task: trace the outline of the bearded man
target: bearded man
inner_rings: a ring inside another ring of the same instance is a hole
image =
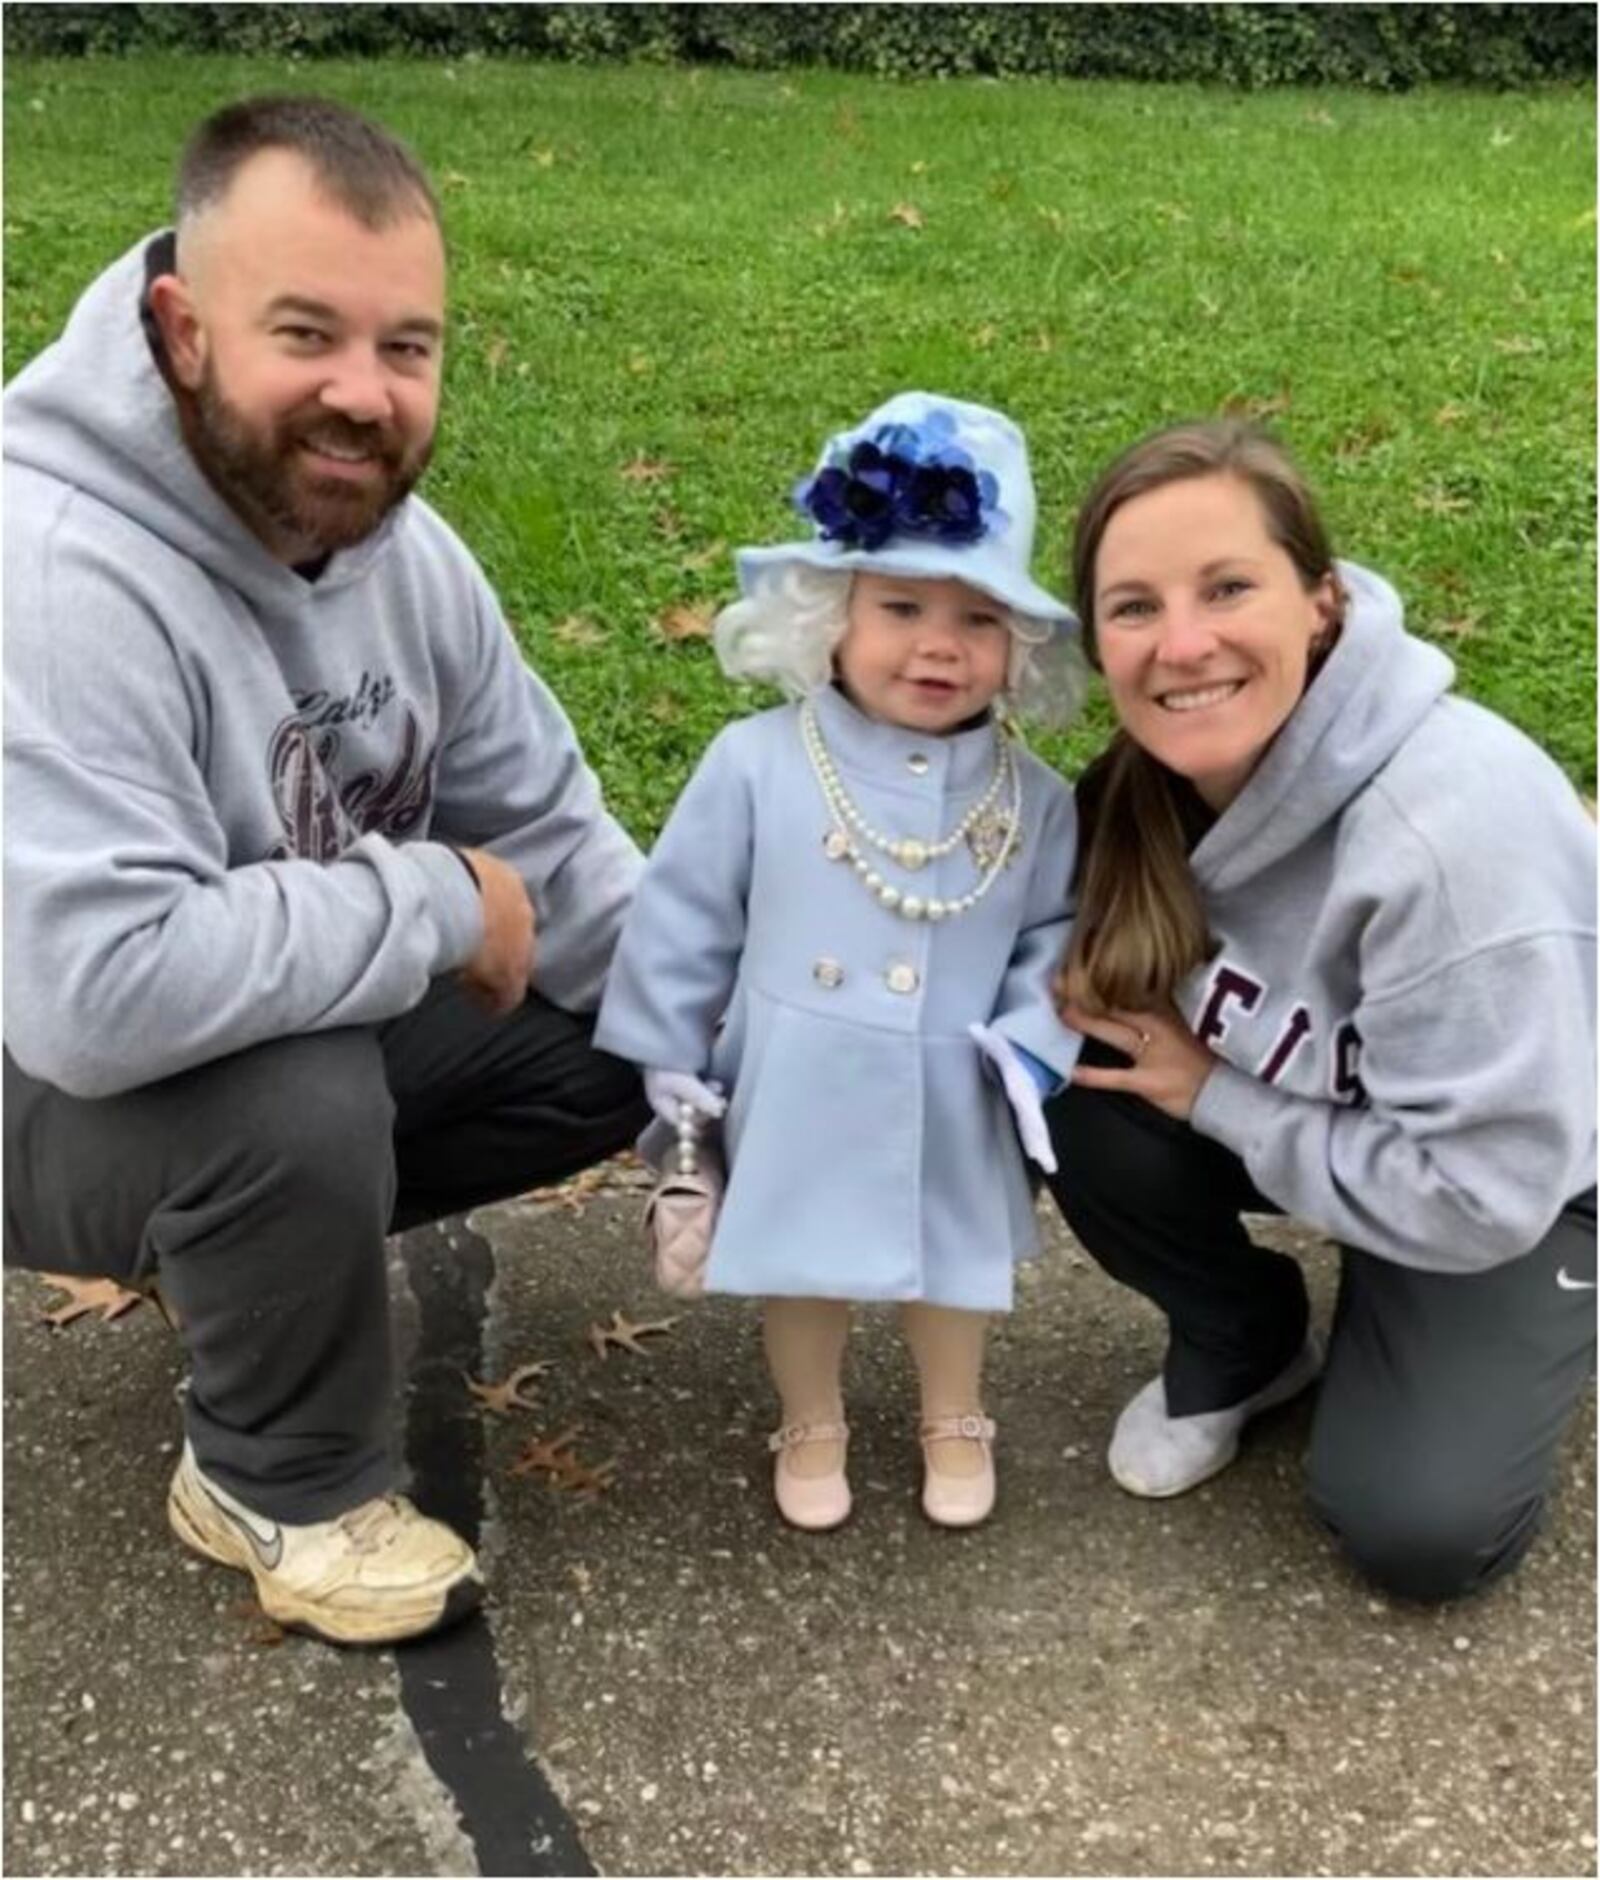
[[[5,1260],[161,1285],[188,1346],[187,1438],[167,1503],[177,1536],[206,1557],[250,1572],[271,1616],[338,1642],[384,1642],[448,1624],[478,1604],[482,1582],[467,1542],[396,1495],[385,1235],[571,1174],[628,1142],[646,1117],[632,1070],[592,1047],[593,1014],[638,866],[555,699],[523,664],[485,577],[449,527],[412,491],[434,444],[445,328],[445,258],[437,202],[418,160],[383,129],[324,99],[263,98],[226,108],[198,128],[180,162],[175,229],[142,241],[89,287],[61,335],[5,393]]]

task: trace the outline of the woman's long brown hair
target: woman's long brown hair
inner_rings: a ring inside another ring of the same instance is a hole
[[[1074,933],[1057,992],[1092,1011],[1154,1009],[1169,1000],[1184,977],[1214,952],[1199,889],[1188,861],[1189,844],[1170,772],[1121,729],[1103,754],[1089,766],[1078,786],[1081,826]],[[1138,496],[1178,481],[1226,474],[1248,485],[1261,503],[1270,538],[1290,556],[1308,592],[1333,571],[1332,548],[1310,492],[1284,447],[1253,425],[1223,419],[1165,428],[1135,443],[1104,471],[1086,498],[1076,522],[1072,558],[1073,589],[1089,660],[1100,669],[1094,606],[1096,563],[1104,532],[1117,509]]]

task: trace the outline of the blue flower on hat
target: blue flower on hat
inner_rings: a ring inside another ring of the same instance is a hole
[[[811,519],[823,539],[874,552],[896,537],[913,537],[954,545],[973,544],[1003,527],[1006,519],[998,507],[998,483],[991,472],[979,469],[970,454],[955,441],[956,425],[951,414],[935,408],[918,424],[890,423],[840,448],[826,466],[794,488],[795,507]]]

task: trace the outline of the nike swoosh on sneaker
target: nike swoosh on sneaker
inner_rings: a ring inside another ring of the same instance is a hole
[[[1597,1282],[1572,1278],[1563,1266],[1558,1271],[1556,1278],[1558,1287],[1563,1290],[1576,1291],[1595,1290]]]
[[[260,1562],[268,1571],[276,1569],[282,1560],[283,1542],[280,1526],[252,1514],[241,1506],[231,1505],[212,1492],[210,1486],[202,1482],[202,1487],[215,1508],[238,1530],[243,1533]]]

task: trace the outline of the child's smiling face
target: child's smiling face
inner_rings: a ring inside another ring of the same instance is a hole
[[[1005,683],[1012,644],[1007,612],[996,600],[959,580],[912,578],[861,571],[852,581],[847,613],[847,629],[834,654],[838,676],[856,706],[872,718],[935,735],[948,732],[986,709]]]

